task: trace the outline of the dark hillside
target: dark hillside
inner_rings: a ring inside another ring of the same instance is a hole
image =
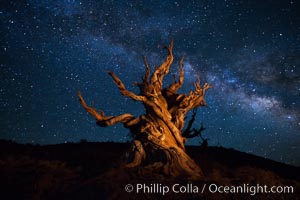
[[[138,169],[131,169],[131,170],[120,168],[123,159],[130,145],[123,143],[96,143],[84,142],[42,146],[24,145],[2,140],[0,143],[0,186],[2,191],[2,195],[10,199],[97,199],[101,198],[108,199],[136,199],[145,198],[158,199],[163,198],[178,199],[182,198],[195,199],[203,198],[206,199],[238,199],[246,197],[258,199],[297,199],[299,195],[300,178],[299,167],[291,166],[249,154],[230,149],[219,147],[214,147],[202,148],[195,146],[187,146],[187,153],[201,166],[206,176],[204,181],[191,181],[183,179],[173,179],[156,174],[141,174]],[[203,194],[199,193],[187,193],[179,194],[169,193],[163,196],[161,193],[143,194],[129,193],[125,192],[124,187],[129,183],[133,185],[140,183],[143,184],[158,184],[165,185],[170,187],[176,183],[183,185],[190,183],[200,187],[205,184],[232,185],[241,185],[246,184],[251,185],[284,186],[286,185],[294,187],[294,194],[257,194],[253,196],[249,194],[213,194],[206,190]]]

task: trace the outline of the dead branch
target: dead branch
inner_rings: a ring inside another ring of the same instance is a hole
[[[126,113],[118,116],[105,116],[103,111],[102,111],[99,113],[97,112],[95,108],[91,107],[88,106],[82,96],[79,90],[78,92],[78,96],[81,104],[87,112],[91,114],[96,120],[98,125],[103,126],[101,127],[110,126],[120,122],[121,123],[128,123],[133,120],[135,120],[135,116],[134,118],[131,114]]]

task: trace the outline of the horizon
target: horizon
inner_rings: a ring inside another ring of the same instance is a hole
[[[76,144],[82,144],[89,143],[96,144],[107,143],[107,144],[111,143],[118,144],[122,144],[130,146],[130,141],[125,142],[105,141],[90,141],[83,139],[82,139],[78,141],[71,141],[60,143],[45,144],[33,143],[19,143],[15,141],[12,140],[0,139],[0,142],[4,142],[13,143],[19,145],[26,145],[36,147],[44,147],[57,145]],[[286,165],[292,166],[295,167],[300,167],[300,163],[296,164],[298,163],[293,164],[282,162],[268,158],[263,157],[252,153],[253,152],[244,152],[230,147],[218,146],[214,146],[208,145],[207,147],[203,148],[199,145],[189,144],[186,145],[186,147],[198,147],[205,150],[205,148],[222,148],[228,150],[232,150],[241,153],[243,153],[260,158],[271,161]],[[122,156],[120,153],[120,157]]]

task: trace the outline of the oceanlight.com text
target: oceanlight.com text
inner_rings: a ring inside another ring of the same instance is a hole
[[[198,185],[190,183],[184,185],[180,184],[166,185],[158,183],[144,184],[146,183],[139,183],[137,184],[127,184],[125,187],[125,191],[130,193],[131,192],[138,194],[140,193],[149,194],[160,194],[164,195],[168,193],[180,193],[195,194],[199,193],[203,194],[204,192],[226,194],[247,194],[251,195],[262,194],[273,194],[278,193],[276,194],[282,193],[291,194],[295,192],[293,186],[270,186],[257,184],[255,185],[243,184],[235,186],[231,185],[231,186],[218,185],[213,183],[209,184]]]

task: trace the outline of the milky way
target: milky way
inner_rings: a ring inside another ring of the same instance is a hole
[[[92,117],[88,115],[80,105],[76,94],[79,89],[88,102],[94,102],[95,107],[104,110],[107,115],[116,115],[127,112],[137,116],[144,112],[142,105],[129,99],[122,97],[105,71],[112,70],[121,78],[130,90],[137,92],[134,81],[139,81],[144,71],[142,56],[146,56],[152,69],[163,61],[166,53],[162,47],[168,44],[171,38],[175,40],[174,52],[175,58],[170,74],[177,73],[180,56],[185,55],[185,85],[180,92],[187,93],[192,88],[197,76],[201,77],[202,82],[208,82],[215,86],[207,94],[207,107],[199,109],[194,127],[200,127],[202,122],[207,129],[203,133],[204,137],[209,138],[209,145],[229,147],[279,161],[300,166],[300,106],[299,102],[300,86],[300,12],[295,9],[300,6],[296,1],[199,1],[92,1],[62,0],[47,1],[28,0],[26,1],[5,1],[1,6],[1,86],[0,91],[1,133],[0,137],[22,143],[32,143],[47,144],[67,142],[76,142],[83,138],[89,141],[110,141],[125,142],[130,139],[129,132],[120,125],[106,128],[98,127]],[[200,138],[190,139],[189,144],[198,145]],[[172,79],[171,74],[164,84]]]

